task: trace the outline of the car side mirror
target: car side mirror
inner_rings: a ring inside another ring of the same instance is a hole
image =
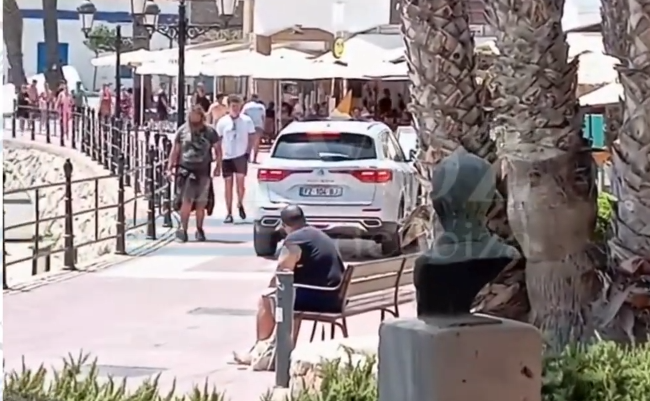
[[[408,157],[408,161],[414,161],[416,158],[417,154],[417,150],[415,149],[410,149]]]

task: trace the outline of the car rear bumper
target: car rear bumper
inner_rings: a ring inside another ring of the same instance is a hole
[[[378,241],[396,235],[399,225],[395,222],[385,222],[373,217],[353,218],[320,216],[316,217],[307,216],[307,220],[308,224],[320,229],[333,238],[351,239],[355,238],[370,239]],[[256,230],[261,233],[271,233],[279,236],[283,238],[285,234],[279,217],[264,217],[254,221]]]

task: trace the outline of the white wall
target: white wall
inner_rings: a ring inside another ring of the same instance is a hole
[[[68,64],[74,66],[78,71],[85,87],[92,88],[93,73],[94,69],[89,62],[95,56],[83,43],[85,39],[81,30],[81,26],[75,12],[74,19],[69,19],[71,12],[76,10],[82,0],[58,0],[59,20],[58,27],[59,43],[69,43],[69,53]],[[34,14],[39,14],[38,10],[42,10],[42,0],[18,0],[19,6],[25,15],[24,21],[23,40],[24,66],[27,77],[37,73],[37,44],[44,41],[42,16]],[[110,13],[108,17],[114,19],[119,16],[119,12],[130,13],[130,1],[118,0],[93,0],[98,12]],[[104,82],[114,82],[114,68],[105,67],[98,69],[97,80],[99,86]],[[156,33],[151,39],[151,49],[169,48],[169,39]],[[162,14],[177,14],[177,4],[170,2],[159,2]],[[132,33],[132,24],[128,22],[120,23],[123,35],[129,37]],[[114,28],[117,24],[96,19],[95,24],[103,24]],[[130,80],[124,83],[129,84]]]
[[[330,32],[334,32],[333,19],[333,8],[334,0],[255,0],[254,7],[254,33],[262,35],[271,35],[285,29],[298,25],[311,28],[319,28]],[[340,30],[355,33],[389,23],[390,11],[390,0],[344,0],[345,8],[343,15],[343,22]]]

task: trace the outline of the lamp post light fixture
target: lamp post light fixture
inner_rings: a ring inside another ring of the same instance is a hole
[[[131,45],[131,40],[127,38],[122,38],[121,26],[117,25],[115,29],[116,34],[114,40],[114,47],[116,56],[115,67],[115,111],[114,115],[117,119],[121,117],[121,55],[123,48]],[[82,4],[78,6],[77,11],[82,31],[87,39],[93,39],[92,31],[95,15],[97,10],[94,4],[90,0],[85,0]]]
[[[225,32],[235,28],[241,30],[241,22],[235,26],[230,23],[240,0],[215,0],[219,16],[218,22],[214,24],[190,24],[187,14],[186,0],[178,0],[178,19],[176,23],[168,24],[160,24],[158,20],[160,9],[156,3],[151,0],[132,0],[132,10],[135,16],[139,16],[140,23],[144,24],[150,34],[157,32],[178,43],[178,65],[177,88],[177,128],[185,122],[185,52],[187,40],[195,39],[210,31]]]

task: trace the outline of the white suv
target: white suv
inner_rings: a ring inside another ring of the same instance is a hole
[[[303,208],[309,224],[321,229],[333,238],[357,238],[373,240],[381,244],[383,255],[397,255],[401,250],[399,231],[403,219],[416,206],[418,189],[414,166],[405,154],[391,129],[381,122],[363,121],[348,119],[325,119],[327,120],[293,122],[279,133],[270,152],[270,157],[257,169],[258,195],[255,211],[254,247],[258,256],[269,256],[275,254],[278,243],[284,236],[279,212],[288,204],[298,204]]]

